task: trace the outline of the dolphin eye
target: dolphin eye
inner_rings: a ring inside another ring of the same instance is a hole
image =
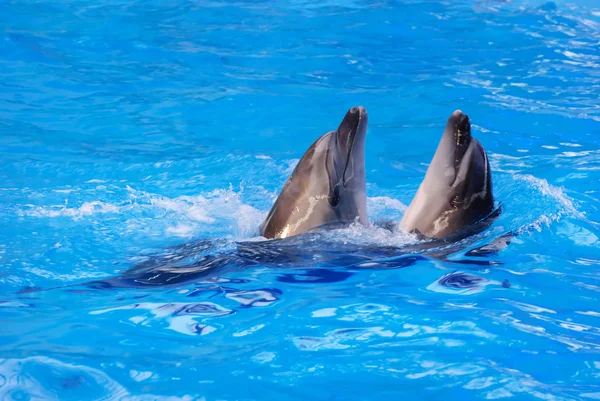
[[[337,184],[334,188],[332,196],[329,197],[329,202],[332,207],[336,207],[339,204],[340,200],[339,191],[339,187]]]
[[[454,208],[458,208],[458,207],[461,203],[459,197],[459,195],[454,195],[450,201],[450,205]]]

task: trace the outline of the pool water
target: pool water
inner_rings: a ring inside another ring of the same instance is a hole
[[[600,398],[600,209],[598,186],[600,178],[600,5],[595,0],[317,1],[208,1],[27,0],[2,2],[0,17],[0,400],[444,400],[497,399],[591,400]],[[456,245],[446,259],[418,253],[393,258],[381,249],[401,249],[414,239],[379,228],[376,221],[398,221],[418,188],[450,114],[458,108],[470,116],[474,135],[486,149],[492,166],[494,195],[503,212],[487,230]],[[321,135],[336,128],[348,109],[362,104],[369,113],[366,154],[369,228],[356,226],[292,240],[279,249],[258,238],[257,229],[303,152]],[[507,247],[475,257],[466,254],[509,233],[516,234]],[[241,257],[238,242],[251,241],[246,258]],[[123,275],[136,265],[140,276]]]

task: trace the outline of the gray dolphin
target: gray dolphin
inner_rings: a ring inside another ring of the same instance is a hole
[[[353,107],[347,113],[336,131],[328,132],[315,141],[305,153],[288,179],[266,218],[260,227],[260,235],[267,238],[287,238],[323,226],[346,225],[356,221],[368,225],[366,202],[366,178],[364,156],[365,139],[368,119],[366,109],[362,107]]]
[[[457,109],[449,118],[442,137],[424,178],[414,198],[405,213],[400,223],[400,228],[407,232],[412,232],[431,238],[443,238],[489,216],[494,211],[494,198],[492,192],[492,176],[486,152],[478,140],[471,136],[470,118]]]

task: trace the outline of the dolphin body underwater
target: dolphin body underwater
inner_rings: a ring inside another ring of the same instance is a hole
[[[492,191],[492,176],[486,152],[478,140],[471,136],[470,118],[458,109],[450,116],[435,153],[424,178],[400,222],[384,222],[383,227],[389,230],[415,234],[421,241],[401,247],[352,244],[329,241],[324,232],[356,223],[367,226],[366,189],[364,153],[368,119],[365,107],[353,107],[347,113],[337,129],[321,136],[309,147],[284,185],[267,216],[258,229],[260,235],[269,240],[236,242],[234,250],[218,251],[229,242],[224,239],[201,239],[168,248],[114,277],[77,284],[96,289],[138,287],[146,288],[178,285],[197,280],[209,280],[220,274],[253,266],[304,267],[319,263],[318,271],[326,282],[344,279],[353,273],[336,273],[328,269],[341,267],[346,270],[372,268],[399,268],[413,265],[416,261],[431,258],[442,260],[454,252],[465,249],[464,240],[486,229],[501,212],[495,207]],[[494,254],[509,244],[513,233],[507,233],[487,244],[468,251],[467,256],[483,257]],[[487,266],[498,263],[484,260],[452,260],[452,262]],[[454,284],[469,280],[461,276],[453,279]],[[26,289],[22,292],[38,291],[40,289]]]

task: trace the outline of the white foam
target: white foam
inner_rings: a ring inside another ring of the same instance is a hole
[[[121,201],[112,203],[101,200],[84,201],[80,206],[70,206],[68,199],[63,205],[42,206],[26,205],[17,212],[22,216],[42,218],[67,218],[79,221],[87,219],[97,220],[106,215],[125,215],[127,219],[115,229],[155,237],[165,236],[184,238],[191,238],[202,232],[214,230],[228,230],[226,234],[237,239],[256,238],[260,224],[269,210],[260,210],[242,201],[243,187],[237,192],[233,188],[216,190],[192,196],[169,197],[135,189],[127,185],[123,188],[111,186],[110,191],[104,189],[110,197],[121,195]],[[398,222],[408,206],[398,200],[387,196],[375,196],[367,198],[367,205],[369,216],[372,220],[383,218]],[[373,243],[403,244],[412,238],[399,235],[391,235],[388,231],[372,226],[366,228],[355,225],[337,234],[341,237],[348,237]],[[289,161],[288,169],[293,169],[298,160],[294,159]],[[89,180],[96,182],[101,180]]]
[[[112,204],[99,201],[93,201],[89,202],[84,202],[80,207],[70,208],[68,206],[68,202],[60,206],[38,207],[40,206],[27,205],[29,208],[18,213],[22,216],[43,217],[70,217],[74,219],[80,219],[86,216],[90,216],[95,214],[112,213],[117,213],[125,211],[121,208]]]
[[[529,195],[527,199],[523,199],[522,202],[529,202],[531,206],[529,209],[532,213],[538,207],[543,208],[537,213],[541,213],[531,221],[519,227],[517,231],[527,231],[531,229],[541,232],[544,227],[550,227],[554,222],[558,222],[564,217],[575,217],[583,220],[589,223],[594,224],[587,219],[583,213],[579,212],[571,199],[566,195],[561,187],[554,186],[548,183],[545,179],[541,179],[528,174],[511,174],[512,179],[526,183],[528,187],[528,192],[532,190],[535,192]],[[519,191],[518,197],[528,196],[524,195]],[[550,199],[550,204],[544,198]]]
[[[565,195],[562,189],[549,184],[547,180],[538,178],[531,175],[515,175],[514,177],[521,180],[525,181],[533,185],[537,189],[542,193],[540,194],[550,197],[559,202],[568,213],[575,215],[581,215],[574,206],[573,203],[567,195]]]
[[[383,213],[383,212],[388,211],[404,213],[407,209],[407,205],[396,199],[385,196],[377,196],[373,197],[367,197],[367,203],[368,215],[371,217],[377,217]]]
[[[35,274],[40,277],[46,278],[61,282],[75,281],[80,280],[100,278],[107,276],[100,271],[96,271],[93,269],[78,269],[70,271],[70,273],[59,273],[52,269],[48,270],[38,267],[38,265],[23,264],[22,270],[28,272]]]
[[[112,203],[101,199],[86,201],[77,206],[70,206],[68,201],[61,205],[45,206],[24,205],[18,212],[22,216],[42,218],[65,218],[81,221],[102,219],[109,215],[125,215],[124,221],[116,225],[115,230],[124,230],[128,235],[132,233],[157,238],[163,236],[185,238],[191,238],[200,234],[226,236],[235,239],[256,239],[259,226],[268,212],[271,202],[266,210],[261,210],[243,201],[244,193],[243,187],[236,191],[231,187],[227,189],[219,189],[191,196],[168,197],[158,194],[137,190],[129,186],[112,186],[106,190],[106,196],[112,198],[117,196],[122,200]],[[371,223],[382,220],[386,220],[398,224],[407,207],[402,201],[386,196],[373,196],[367,198],[367,209],[371,224],[367,227],[355,223],[346,228],[332,232],[333,239],[344,242],[394,246],[403,246],[417,241],[415,236],[406,234],[397,229],[392,232]],[[543,195],[558,201],[560,209],[558,214],[540,216],[532,223],[535,228],[558,219],[562,214],[581,215],[571,201],[560,188],[549,185],[547,181],[528,175],[514,174],[513,179],[523,181]],[[494,155],[493,165],[527,167],[521,158],[499,155]],[[297,159],[290,161],[289,168],[294,168]],[[71,194],[72,199],[79,196]]]
[[[363,245],[392,246],[401,247],[418,241],[415,235],[405,233],[399,230],[390,231],[384,228],[376,226],[373,223],[366,227],[358,223],[355,223],[345,228],[335,230],[325,233],[332,241],[344,243],[359,243]]]
[[[42,218],[70,218],[77,221],[89,218],[96,219],[103,215],[123,215],[130,216],[123,226],[129,232],[147,232],[151,230],[153,235],[164,235],[182,237],[191,237],[207,226],[232,228],[231,236],[245,237],[254,235],[266,212],[257,209],[241,201],[243,190],[237,192],[230,188],[226,190],[215,190],[208,193],[195,196],[181,196],[172,198],[127,187],[121,191],[126,195],[126,199],[118,203],[111,203],[100,200],[82,202],[81,206],[70,207],[67,200],[64,205],[42,206],[26,205],[18,211],[18,215]],[[118,191],[112,187],[110,195]]]
[[[407,244],[416,242],[416,236],[401,232],[395,228],[399,222],[407,206],[397,199],[385,196],[367,197],[367,206],[369,219],[370,221],[366,227],[357,221],[346,227],[325,232],[324,234],[331,240],[335,242],[360,244],[367,245],[402,246]],[[394,231],[392,232],[373,223],[380,220],[389,221],[394,227]]]
[[[195,227],[191,225],[187,225],[183,224],[179,223],[181,224],[178,224],[174,227],[168,227],[167,229],[167,233],[172,234],[172,235],[184,238],[189,238],[193,237]]]

